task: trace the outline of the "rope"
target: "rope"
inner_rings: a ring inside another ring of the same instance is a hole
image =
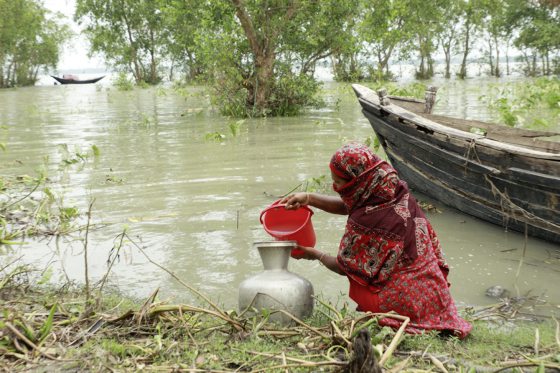
[[[527,221],[534,220],[544,223],[544,225],[554,228],[560,231],[560,225],[548,221],[537,216],[518,205],[512,201],[505,191],[503,192],[495,185],[487,174],[484,174],[485,179],[491,188],[492,194],[495,196],[499,196],[500,200],[499,202],[501,210],[504,215],[504,223],[506,227],[509,220],[511,218],[517,221],[521,221],[525,223],[525,230],[527,230]],[[480,163],[482,163],[476,151],[476,139],[472,139],[467,150],[465,157],[469,160],[471,153],[474,155],[472,159]],[[465,162],[465,173],[467,169],[467,162]]]

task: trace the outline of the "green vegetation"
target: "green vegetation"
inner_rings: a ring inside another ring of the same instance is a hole
[[[560,116],[560,79],[556,77],[554,78],[547,78],[543,77],[527,82],[520,82],[497,85],[486,95],[482,95],[480,99],[496,112],[498,116],[497,121],[504,123],[511,127],[522,127],[534,129],[545,129],[556,126],[559,122]]]
[[[451,77],[450,63],[454,56],[462,59],[458,77],[468,77],[467,64],[474,49],[481,48],[483,55],[481,61],[487,64],[489,74],[498,77],[503,74],[501,51],[514,47],[523,52],[527,75],[551,75],[558,69],[560,46],[557,36],[560,32],[559,16],[554,2],[520,0],[420,1],[398,0],[389,2],[380,0],[308,1],[303,2],[259,0],[248,2],[239,0],[185,1],[140,1],[78,0],[75,18],[83,25],[92,45],[91,52],[103,55],[116,70],[132,74],[137,84],[157,84],[166,75],[170,81],[180,74],[189,82],[203,82],[213,88],[213,102],[223,115],[236,117],[296,115],[307,107],[320,105],[317,96],[319,85],[314,75],[317,65],[330,62],[336,81],[382,80],[391,79],[390,62],[417,60],[416,77],[422,80],[434,76],[435,54],[442,52],[445,56],[445,77]],[[510,74],[509,57],[506,52],[505,74]]]
[[[60,22],[61,15],[51,15],[40,2],[33,0],[0,0],[0,88],[31,85],[37,81],[40,69],[53,68],[57,65],[63,44],[70,39],[71,34],[68,26]]]
[[[202,2],[195,0],[77,0],[75,19],[82,27],[91,45],[90,53],[104,57],[107,64],[121,74],[115,85],[126,91],[132,87],[126,76],[131,74],[136,85],[158,84],[164,79],[203,83],[212,88],[213,102],[223,115],[234,117],[277,116],[297,115],[305,108],[322,105],[317,95],[320,85],[314,74],[317,66],[330,64],[336,81],[391,80],[390,63],[415,61],[417,79],[428,79],[435,75],[435,55],[442,52],[445,57],[445,77],[452,77],[451,62],[454,57],[462,58],[457,76],[464,78],[468,76],[467,66],[473,50],[480,49],[484,55],[477,60],[486,64],[490,75],[498,77],[510,73],[509,51],[515,48],[522,53],[525,73],[530,76],[556,74],[560,68],[560,13],[555,1],[503,0],[436,1],[404,0],[341,0],[337,1],[217,0]],[[1,0],[0,8],[0,87],[34,84],[39,69],[57,66],[61,45],[69,38],[68,28],[51,20],[39,0]]]
[[[101,291],[104,282],[88,290],[67,286],[61,291],[29,282],[33,276],[31,271],[14,263],[3,269],[0,284],[0,300],[4,311],[0,315],[0,364],[10,371],[46,370],[61,371],[136,371],[143,370],[227,372],[239,371],[268,372],[301,371],[324,371],[341,372],[357,356],[352,343],[363,328],[371,335],[370,347],[380,365],[391,371],[492,371],[515,369],[532,372],[560,369],[559,323],[555,320],[528,322],[515,321],[510,314],[500,313],[500,305],[475,311],[471,309],[466,316],[474,323],[472,334],[463,341],[435,334],[409,335],[378,325],[377,319],[388,315],[367,315],[350,311],[345,306],[339,307],[317,298],[314,314],[307,320],[295,320],[293,325],[283,327],[267,322],[266,311],[255,314],[223,309],[197,292],[202,304],[168,304],[157,299],[157,290],[145,300],[127,298],[111,290]]]
[[[53,191],[49,181],[44,176],[34,177],[26,175],[15,177],[0,177],[0,191],[3,197],[0,201],[0,245],[9,245],[20,244],[19,240],[29,237],[37,237],[68,234],[83,229],[77,224],[80,214],[77,208],[65,203],[63,196]]]

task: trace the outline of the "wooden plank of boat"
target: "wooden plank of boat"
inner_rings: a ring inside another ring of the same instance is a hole
[[[527,229],[528,235],[532,236],[556,243],[560,243],[560,232],[557,225],[549,222],[541,222],[540,219],[530,219],[522,220],[523,215],[518,213],[517,218],[503,213],[499,206],[489,207],[486,201],[478,201],[471,195],[462,194],[460,190],[454,189],[445,183],[437,179],[430,178],[404,161],[404,159],[388,150],[387,153],[391,163],[398,171],[402,178],[406,180],[416,190],[466,214],[479,218],[483,220],[506,228],[514,231],[523,232]],[[414,187],[416,186],[426,186],[424,187]]]
[[[377,102],[377,111],[381,113],[392,114],[398,117],[409,121],[430,131],[438,132],[444,135],[451,136],[460,139],[470,141],[474,141],[479,144],[486,145],[492,148],[506,151],[510,153],[539,158],[560,160],[560,154],[541,151],[489,139],[482,135],[475,134],[449,127],[414,114],[394,104],[390,104],[382,106]],[[366,97],[360,98],[360,102],[366,105],[376,103],[371,101],[372,94]]]
[[[541,182],[541,184],[547,186],[556,185],[560,192],[560,182],[559,167],[557,161],[546,159],[549,157],[541,158],[532,158],[515,154],[508,153],[501,149],[495,149],[486,145],[482,146],[477,142],[468,142],[436,132],[422,130],[415,122],[411,122],[391,115],[377,115],[387,121],[391,121],[393,127],[397,128],[408,135],[419,139],[455,154],[459,154],[468,159],[476,159],[478,163],[482,163],[488,166],[493,167],[500,171],[508,172],[510,168],[520,169],[522,168],[532,172],[524,174],[532,182]],[[366,115],[376,116],[370,109],[367,102],[364,104],[368,110],[363,110]],[[538,175],[542,175],[540,181],[536,181]],[[518,177],[523,178],[523,175],[519,174]],[[555,175],[554,177],[550,177],[550,174]]]
[[[51,75],[52,79],[53,78],[61,84],[90,84],[95,83],[104,78],[105,76],[98,77],[91,79],[84,80],[73,78],[67,79],[54,76]]]
[[[549,141],[543,141],[538,138],[558,136],[558,132],[517,129],[511,129],[505,126],[498,126],[475,120],[465,120],[458,118],[450,118],[442,115],[428,114],[424,114],[425,117],[439,123],[461,129],[468,132],[481,130],[487,138],[499,141],[506,141],[516,145],[527,146],[536,149],[548,152],[560,152],[560,143]]]
[[[529,234],[555,242],[560,242],[560,152],[553,149],[560,149],[560,144],[539,140],[538,149],[530,149],[528,139],[552,136],[556,133],[543,131],[533,134],[526,130],[507,129],[507,136],[495,136],[494,140],[486,137],[488,133],[499,133],[490,123],[461,120],[457,128],[448,126],[454,122],[454,118],[445,117],[437,122],[431,119],[442,118],[428,114],[416,115],[423,105],[421,101],[393,97],[392,101],[408,108],[413,108],[414,112],[388,102],[385,97],[379,97],[367,87],[353,85],[354,89],[365,114],[394,166],[413,188],[473,216],[523,232],[527,226]],[[469,132],[473,126],[484,129],[483,134]],[[510,138],[510,142],[497,141],[498,138]]]
[[[536,181],[523,174],[522,170],[516,170],[516,177],[512,180],[509,175],[498,170],[433,145],[429,140],[425,141],[411,135],[406,141],[401,140],[408,135],[400,131],[396,126],[392,126],[366,112],[366,116],[370,121],[376,122],[376,132],[381,135],[386,144],[391,146],[397,154],[407,154],[407,158],[416,158],[418,162],[412,162],[424,172],[439,178],[443,178],[454,187],[472,191],[473,194],[492,202],[496,202],[496,194],[487,185],[486,176],[490,179],[499,190],[508,190],[513,203],[524,205],[527,200],[538,202],[532,209],[538,209],[540,205],[548,206],[557,194],[556,189],[560,189],[560,180],[552,178]],[[435,169],[425,169],[421,162],[438,167]],[[529,172],[530,177],[537,179],[539,175]],[[556,182],[558,186],[548,184]],[[551,211],[547,206],[546,211]]]

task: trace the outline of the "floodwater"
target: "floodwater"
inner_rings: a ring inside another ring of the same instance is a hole
[[[227,308],[236,308],[239,282],[263,269],[253,242],[271,240],[259,222],[260,212],[282,195],[315,178],[326,177],[326,184],[330,186],[328,164],[331,154],[347,140],[366,140],[373,132],[348,85],[325,82],[326,107],[298,117],[253,119],[240,122],[222,117],[211,107],[202,87],[189,87],[181,95],[170,88],[137,89],[131,92],[117,91],[107,77],[96,85],[45,85],[27,88],[0,90],[0,142],[6,145],[6,151],[0,150],[0,175],[35,175],[38,168],[45,168],[54,190],[67,207],[76,206],[84,215],[92,202],[92,228],[88,237],[88,268],[91,283],[100,280],[108,269],[107,262],[118,235],[126,228],[129,236],[111,270],[108,283],[131,295],[144,297],[160,288],[160,297],[172,302],[193,302],[194,296],[159,265]],[[488,286],[499,285],[507,289],[510,295],[538,296],[543,302],[535,306],[542,312],[560,311],[560,253],[557,245],[534,239],[525,240],[522,235],[470,217],[418,195],[419,200],[434,204],[440,211],[427,213],[439,236],[451,268],[451,291],[460,307],[494,304],[496,300],[484,295]],[[57,240],[51,237],[17,246],[3,247],[0,264],[18,258],[42,268],[52,267],[52,281],[84,281],[84,242],[75,234]],[[438,80],[440,98],[435,112],[478,119],[488,119],[490,115],[478,99],[492,80],[485,78],[475,78],[464,82]],[[312,281],[316,293],[337,304],[348,302],[346,280],[314,262],[291,259],[288,268]],[[316,210],[313,219],[318,248],[335,254],[346,219]],[[90,155],[93,144],[100,150],[98,158]],[[212,140],[220,134],[221,141]],[[75,157],[79,152],[85,160]]]

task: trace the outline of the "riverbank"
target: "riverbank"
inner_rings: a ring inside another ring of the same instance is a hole
[[[15,266],[8,273],[4,267],[0,285],[0,296],[3,312],[0,318],[0,366],[2,371],[60,371],[182,371],[197,372],[344,371],[357,355],[356,337],[363,328],[368,329],[377,363],[387,371],[512,371],[516,369],[533,372],[560,371],[560,348],[559,325],[555,319],[535,318],[530,322],[510,310],[512,303],[505,300],[492,307],[465,310],[463,316],[474,324],[473,333],[464,340],[430,334],[415,336],[378,326],[375,316],[338,308],[318,298],[314,313],[309,320],[295,320],[292,327],[280,327],[266,321],[264,317],[222,308],[205,295],[182,283],[185,288],[196,293],[200,304],[171,304],[159,298],[157,289],[149,298],[143,300],[124,297],[115,289],[104,290],[102,283],[86,288],[78,288],[68,284],[57,288],[47,287],[28,281],[33,275],[28,268]]]

